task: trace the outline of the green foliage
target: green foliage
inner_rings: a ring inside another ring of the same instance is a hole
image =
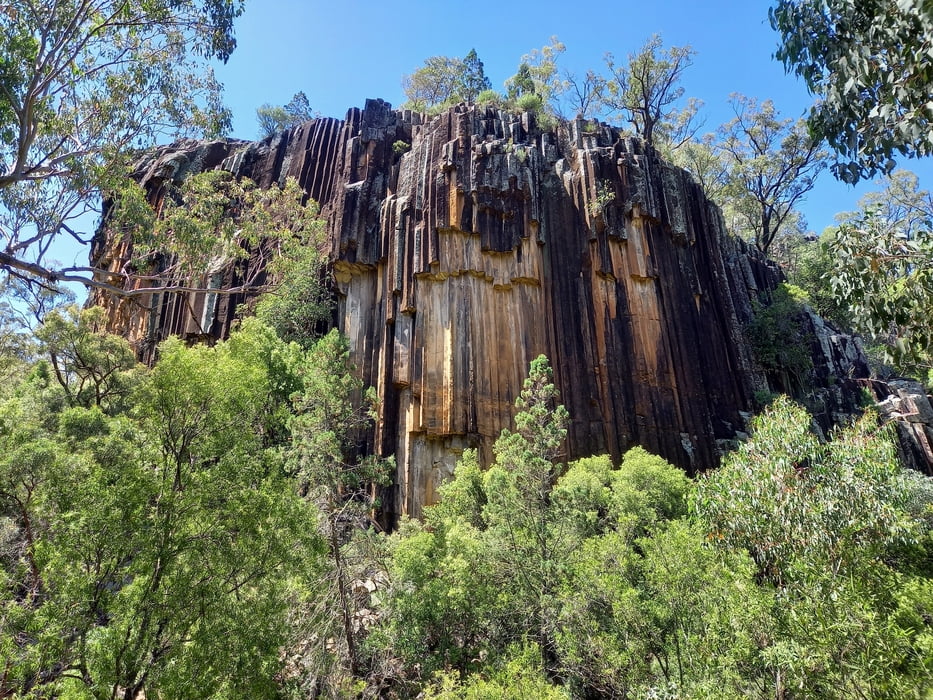
[[[929,585],[933,491],[924,476],[903,477],[896,466],[890,436],[868,416],[823,444],[809,431],[810,417],[781,396],[755,424],[753,438],[695,487],[682,472],[638,447],[628,451],[617,469],[606,456],[581,459],[562,468],[557,458],[564,417],[552,405],[556,398],[544,359],[535,361],[519,402],[515,433],[504,431],[495,448],[496,462],[483,474],[474,451],[468,451],[423,524],[408,522],[391,538],[388,593],[384,622],[369,639],[377,651],[399,661],[404,693],[429,697],[507,697],[518,696],[743,698],[750,697],[913,697],[929,684],[931,668]]]
[[[485,74],[483,62],[479,59],[475,49],[471,49],[469,53],[463,58],[463,72],[460,82],[460,93],[467,102],[476,102],[479,95],[485,91],[492,90],[491,82]]]
[[[843,0],[779,0],[770,11],[771,25],[781,34],[782,44],[776,55],[787,67],[805,80],[810,91],[819,98],[809,117],[810,129],[820,138],[825,138],[839,155],[834,170],[838,178],[851,183],[880,172],[890,173],[895,166],[894,155],[921,156],[933,154],[933,138],[929,127],[933,112],[929,97],[933,83],[933,72],[928,55],[933,27],[933,8],[923,0],[900,0],[896,2],[869,0],[853,3]]]
[[[475,101],[479,105],[493,107],[500,107],[505,103],[505,98],[498,92],[492,89],[485,89],[478,94]]]
[[[540,99],[541,108],[537,111],[540,116],[546,112],[557,113],[557,102],[563,89],[558,70],[557,61],[566,50],[565,45],[555,36],[551,36],[549,44],[523,55],[516,74],[507,80],[505,84],[507,97],[513,102],[526,95],[537,95]]]
[[[535,656],[536,649],[528,645],[510,649],[504,663],[486,676],[479,674],[472,674],[461,681],[459,673],[438,673],[433,683],[429,685],[424,694],[425,700],[483,700],[489,698],[496,698],[502,700],[524,700],[529,697],[544,700],[565,700],[571,696],[565,690],[551,684]]]
[[[635,517],[642,531],[649,531],[655,523],[682,518],[686,513],[686,497],[689,481],[683,472],[672,467],[667,461],[636,446],[626,452],[617,471],[611,473],[610,480],[614,510],[621,517]]]
[[[484,488],[484,476],[476,450],[465,450],[456,467],[455,478],[440,487],[441,501],[430,509],[428,519],[429,523],[458,520],[465,522],[478,529],[482,529],[485,525],[483,511],[488,500]]]
[[[91,237],[70,227],[96,205],[98,192],[119,189],[139,148],[188,134],[221,134],[229,125],[229,113],[220,105],[220,87],[208,63],[211,58],[226,61],[235,47],[233,22],[243,10],[242,0],[95,0],[87,2],[44,0],[20,7],[5,6],[0,15],[0,160],[5,165],[0,180],[0,220],[7,242],[0,258],[0,268],[53,284],[71,279],[92,285],[93,279],[80,268],[51,269],[43,259],[52,239],[69,234],[84,244]]]
[[[561,611],[558,644],[562,663],[576,694],[615,697],[640,697],[680,691],[691,697],[738,697],[748,685],[737,669],[755,652],[753,636],[765,623],[767,595],[757,591],[751,574],[753,567],[745,555],[709,549],[701,531],[683,519],[652,521],[651,533],[639,537],[633,524],[637,516],[623,514],[616,527],[584,540],[570,560],[559,599]]]
[[[662,144],[673,150],[689,139],[696,130],[692,123],[700,104],[691,100],[683,108],[675,106],[682,100],[684,89],[680,85],[684,71],[691,66],[695,51],[689,46],[664,49],[660,35],[655,34],[635,54],[629,54],[626,65],[618,65],[610,52],[606,54],[605,61],[609,74],[601,97],[602,105],[632,124],[637,135],[650,144]]]
[[[832,242],[835,236],[835,231],[831,229],[824,232],[818,240],[806,240],[799,237],[792,237],[793,244],[786,247],[782,266],[792,284],[802,289],[806,296],[806,303],[810,305],[818,315],[834,323],[842,330],[850,330],[853,326],[852,315],[846,302],[834,292],[831,282],[831,273],[836,261],[832,251]]]
[[[406,524],[391,538],[389,576],[393,583],[387,602],[388,623],[371,642],[376,646],[388,648],[410,668],[417,666],[426,676],[448,667],[468,672],[488,652],[490,640],[502,641],[507,635],[509,610],[495,579],[496,571],[491,559],[489,545],[482,530],[461,519],[448,518],[435,514],[430,516],[428,528],[412,521]]]
[[[813,339],[805,329],[803,304],[809,302],[806,293],[793,285],[782,283],[772,292],[770,304],[758,307],[755,316],[746,328],[746,336],[750,343],[756,360],[766,371],[775,376],[787,375],[799,384],[812,368],[810,345]]]
[[[684,519],[689,482],[683,472],[639,448],[628,451],[617,469],[606,456],[577,460],[563,470],[557,460],[566,415],[553,405],[556,397],[545,358],[537,358],[519,400],[515,434],[505,430],[495,446],[496,461],[483,475],[473,451],[465,454],[439,504],[428,511],[426,524],[407,523],[392,539],[387,623],[378,636],[378,644],[424,676],[435,675],[426,692],[428,697],[511,697],[516,691],[527,696],[640,697],[680,687],[692,697],[739,696],[751,687],[741,675],[741,665],[756,654],[754,636],[765,624],[769,594],[757,591],[752,575],[755,567],[745,554],[710,549],[702,532]]]
[[[519,577],[513,584],[513,605],[519,626],[539,645],[545,669],[554,663],[553,636],[554,615],[552,599],[558,582],[557,564],[574,545],[559,509],[551,508],[551,491],[561,471],[558,461],[566,434],[566,427],[569,417],[565,407],[556,404],[558,392],[552,382],[552,371],[546,358],[542,355],[532,361],[521,393],[516,402],[515,432],[503,431],[494,448],[496,463],[487,470],[484,481],[487,502],[483,512],[488,532],[499,544],[492,549],[500,574]]]
[[[302,392],[292,397],[295,412],[290,421],[292,444],[289,456],[290,464],[301,482],[308,488],[326,492],[325,498],[343,498],[345,489],[355,492],[369,484],[383,482],[385,466],[380,460],[359,459],[350,448],[357,442],[359,432],[372,422],[372,406],[376,398],[371,390],[364,393],[362,383],[352,372],[347,341],[333,329],[310,349],[299,372],[302,379]]]
[[[614,187],[607,181],[597,181],[596,188],[595,198],[589,201],[587,205],[588,211],[593,218],[598,217],[603,215],[607,207],[616,200],[616,195]]]
[[[725,162],[728,173],[725,192],[733,201],[732,207],[759,249],[766,255],[783,227],[793,220],[794,208],[813,187],[817,176],[826,166],[828,154],[819,148],[819,141],[811,137],[803,120],[781,119],[771,100],[760,102],[735,93],[731,100],[737,117],[719,129],[718,151]]]
[[[849,215],[835,231],[828,245],[832,263],[828,273],[834,294],[847,305],[854,328],[884,345],[887,360],[893,362],[900,371],[924,374],[933,366],[933,337],[929,322],[933,307],[933,240],[930,233],[933,215],[929,192],[919,190],[916,177],[901,170],[889,179],[883,192],[866,195],[858,212]]]
[[[889,359],[902,368],[930,367],[933,342],[928,321],[933,304],[933,278],[930,265],[933,249],[929,235],[925,233],[912,240],[904,238],[898,231],[887,226],[870,211],[861,220],[840,226],[831,245],[835,263],[832,273],[833,291],[848,303],[856,328],[873,337],[879,338],[887,347]]]
[[[753,439],[743,444],[723,465],[699,483],[695,508],[709,524],[714,538],[749,550],[763,575],[780,585],[801,574],[797,567],[823,561],[839,572],[853,565],[853,556],[864,562],[880,553],[881,549],[899,536],[900,525],[893,509],[897,470],[891,439],[872,424],[875,416],[867,415],[824,446],[810,430],[810,416],[783,396],[776,399],[753,425]]]
[[[908,494],[897,467],[892,439],[870,413],[823,444],[809,431],[810,419],[806,412],[781,396],[755,421],[753,436],[718,469],[699,482],[691,505],[713,541],[729,549],[745,549],[753,558],[762,584],[774,587],[773,630],[762,641],[754,673],[777,688],[796,688],[806,697],[911,697],[930,682],[929,621],[919,626],[907,610],[917,591],[925,587],[930,579],[917,580],[891,567],[903,545],[930,529],[905,509]]]
[[[287,178],[282,187],[259,188],[247,178],[237,180],[228,171],[216,170],[189,175],[177,188],[169,191],[158,218],[146,200],[146,194],[136,182],[129,182],[120,190],[110,214],[109,225],[132,241],[131,258],[122,277],[138,284],[130,293],[103,283],[105,288],[124,295],[205,288],[224,267],[252,256],[259,264],[250,265],[254,276],[242,279],[237,287],[211,290],[215,293],[273,291],[276,298],[267,300],[263,317],[288,337],[300,339],[322,315],[325,293],[320,277],[324,261],[325,231],[316,203],[307,199],[307,195],[294,178]],[[188,285],[157,284],[167,279],[188,281]]]
[[[507,96],[510,100],[515,100],[524,95],[531,94],[535,94],[536,90],[535,85],[530,66],[526,61],[522,61],[519,66],[517,72],[506,82]]]
[[[709,133],[700,138],[689,139],[679,148],[670,153],[670,159],[674,164],[687,170],[701,187],[706,197],[720,206],[727,220],[731,218],[727,213],[731,208],[730,196],[727,189],[728,185],[729,165],[720,148],[715,134]]]
[[[319,208],[313,200],[304,201],[305,194],[294,179],[289,178],[283,190],[256,204],[270,217],[267,222],[259,221],[264,237],[259,247],[269,255],[266,270],[271,277],[271,284],[267,284],[254,309],[256,316],[276,331],[281,338],[287,341],[294,341],[307,348],[319,337],[321,328],[330,324],[334,303],[326,278],[327,246],[325,221],[318,216]]]
[[[518,97],[515,102],[515,106],[521,111],[530,112],[537,114],[542,112],[544,105],[543,99],[538,95],[534,93],[527,93]]]
[[[283,106],[274,106],[267,103],[256,109],[260,138],[265,139],[287,129],[295,127],[307,121],[313,120],[319,116],[316,112],[311,109],[308,99],[303,91],[299,91],[292,98],[290,102]]]
[[[613,509],[613,493],[609,485],[613,466],[607,454],[598,457],[584,458],[573,462],[555,484],[550,495],[553,507],[563,514],[575,531],[574,536],[579,538],[592,536],[603,532],[614,524],[617,513]]]
[[[347,341],[334,329],[317,342],[306,354],[298,372],[303,387],[292,396],[294,411],[288,424],[291,441],[286,454],[287,466],[297,477],[301,491],[316,508],[319,515],[316,530],[328,545],[328,562],[319,569],[315,589],[328,592],[324,597],[314,595],[296,613],[299,620],[296,644],[317,647],[305,663],[305,673],[325,684],[338,687],[346,670],[353,676],[360,674],[362,661],[358,643],[367,628],[358,621],[364,605],[352,592],[354,580],[375,576],[375,571],[363,555],[366,542],[359,529],[370,525],[368,514],[379,505],[374,498],[374,488],[390,484],[394,461],[376,456],[358,454],[356,448],[362,433],[371,423],[374,396],[371,390],[364,393],[362,382],[352,374]]]
[[[658,662],[641,684],[651,690],[685,691],[689,697],[712,698],[745,698],[757,689],[745,672],[758,650],[758,638],[769,631],[768,606],[771,601],[769,591],[756,588],[753,576],[754,565],[743,551],[716,551],[708,546],[700,527],[683,519],[666,522],[651,538],[642,538],[635,544],[645,552],[639,568],[643,581],[639,585],[643,619],[647,627],[648,651]]]
[[[485,73],[482,61],[478,57],[474,48],[462,59],[440,56],[430,57],[424,61],[424,66],[413,73],[403,76],[402,81],[403,90],[408,100],[407,107],[424,111],[445,104],[455,104],[461,101],[474,102],[479,94],[491,88],[491,84]]]
[[[531,363],[530,374],[516,403],[515,432],[504,431],[495,445],[496,463],[482,475],[474,452],[468,451],[457,468],[454,480],[443,488],[443,501],[427,513],[430,529],[412,528],[394,545],[388,628],[383,639],[399,656],[417,662],[428,672],[452,666],[461,671],[469,670],[490,642],[502,647],[525,640],[533,643],[546,673],[554,672],[554,602],[561,564],[577,541],[551,493],[561,469],[558,460],[566,432],[567,410],[556,404],[557,394],[547,359],[541,355]]]
[[[61,367],[55,380],[43,363],[0,406],[0,510],[9,546],[0,561],[0,641],[4,662],[0,693],[18,696],[118,697],[274,697],[274,680],[287,630],[287,587],[322,550],[306,508],[283,473],[276,416],[288,386],[296,349],[283,344],[262,325],[251,321],[231,340],[211,348],[170,341],[161,347],[161,362],[149,372],[129,369],[125,341],[100,334],[94,310],[51,317],[44,342]],[[108,390],[127,370],[135,375],[128,394]]]
[[[73,305],[60,311],[56,310],[47,315],[41,327],[36,331],[35,336],[40,343],[40,352],[46,355],[54,376],[64,391],[68,405],[85,407],[98,406],[111,413],[121,412],[126,409],[128,396],[138,381],[138,371],[135,355],[125,339],[106,332],[106,312],[99,306],[81,310]]]

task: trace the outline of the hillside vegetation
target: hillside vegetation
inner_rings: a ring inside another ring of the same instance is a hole
[[[331,311],[321,277],[323,224],[294,181],[264,191],[217,171],[190,178],[156,214],[128,171],[140,147],[189,132],[218,133],[229,122],[207,62],[234,51],[233,24],[244,4],[233,0],[31,1],[0,5],[0,292],[0,698],[711,698],[932,698],[933,690],[933,481],[898,464],[893,433],[871,409],[823,440],[805,409],[783,396],[767,396],[747,438],[716,469],[695,479],[637,446],[615,463],[605,454],[569,461],[562,456],[569,421],[546,356],[531,361],[511,430],[502,430],[489,465],[466,449],[435,505],[388,533],[379,528],[380,495],[394,473],[392,461],[366,452],[375,393],[356,378],[345,339],[327,327]],[[560,74],[558,41],[525,57],[502,95],[493,91],[474,50],[461,60],[434,56],[404,82],[413,107],[428,110],[458,99],[535,112],[545,119],[600,114],[629,122],[637,135],[692,173],[746,239],[785,263],[790,281],[749,328],[765,370],[793,372],[808,359],[787,347],[795,308],[804,302],[870,342],[877,371],[911,373],[930,383],[933,201],[911,174],[896,170],[893,156],[930,154],[930,3],[778,0],[770,19],[784,39],[779,56],[821,97],[807,123],[781,119],[771,102],[735,96],[736,118],[707,136],[697,136],[680,81],[693,52],[652,38],[623,63],[607,55],[605,73]],[[269,258],[269,277],[243,282],[258,297],[229,338],[212,345],[165,341],[152,367],[140,365],[126,339],[107,333],[104,310],[68,304],[66,281],[121,294],[111,275],[148,287],[196,289],[218,260],[248,253]],[[817,242],[798,236],[796,206],[823,168],[851,181],[884,172],[884,185]],[[77,222],[102,199],[108,196],[108,221],[135,243],[139,258],[118,271],[52,265],[48,248],[63,237],[88,242]],[[262,128],[272,132],[313,114],[300,92],[288,106],[261,108]],[[147,277],[146,261],[173,255],[164,278]]]

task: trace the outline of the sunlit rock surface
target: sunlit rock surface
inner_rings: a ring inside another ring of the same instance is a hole
[[[551,359],[561,396],[572,417],[566,450],[571,457],[608,452],[615,458],[637,443],[692,472],[717,465],[720,450],[742,435],[756,393],[770,388],[742,336],[756,299],[765,298],[781,278],[776,268],[725,232],[720,213],[686,172],[665,164],[654,151],[602,124],[577,120],[552,131],[538,129],[532,116],[462,105],[432,119],[370,100],[364,109],[351,109],[345,120],[317,119],[264,142],[180,143],[148,156],[137,173],[156,205],[167,184],[196,169],[223,167],[267,187],[292,175],[318,203],[329,227],[333,282],[338,296],[337,325],[350,339],[353,360],[365,381],[377,388],[381,406],[369,448],[397,459],[397,482],[382,502],[388,514],[417,513],[434,499],[464,448],[477,447],[487,462],[501,429],[509,426],[530,360],[542,352]],[[144,359],[151,359],[156,343],[171,333],[193,338],[225,336],[242,296],[162,294],[119,304],[106,300],[116,327],[129,336]],[[814,358],[827,424],[854,406],[848,379],[865,374],[861,353],[827,337],[814,343]],[[128,251],[104,232],[94,250],[100,261],[117,270]],[[240,268],[213,277],[213,285],[229,286],[257,271]]]

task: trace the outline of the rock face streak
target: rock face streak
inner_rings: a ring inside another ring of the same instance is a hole
[[[609,127],[579,120],[549,132],[536,127],[533,117],[462,105],[432,119],[369,100],[364,110],[352,109],[345,120],[319,119],[261,143],[180,144],[160,151],[138,175],[153,194],[191,169],[222,167],[267,186],[294,176],[319,203],[329,225],[334,280],[338,294],[337,326],[350,338],[352,357],[364,380],[378,389],[380,408],[371,449],[397,458],[397,484],[384,501],[388,514],[416,513],[433,500],[464,448],[477,447],[488,461],[497,435],[510,421],[530,360],[542,352],[551,359],[562,400],[572,416],[567,448],[570,457],[605,452],[615,457],[637,443],[692,472],[716,465],[719,445],[744,429],[743,413],[752,409],[754,392],[768,385],[750,355],[741,330],[752,314],[752,299],[777,284],[778,272],[725,232],[720,214],[686,172],[668,165],[638,141],[622,139]],[[239,300],[202,295],[146,299],[141,306],[111,306],[112,316],[145,357],[166,334],[224,336]],[[121,246],[102,239],[96,250],[100,263],[118,265]],[[221,284],[232,284],[238,272],[229,270]]]

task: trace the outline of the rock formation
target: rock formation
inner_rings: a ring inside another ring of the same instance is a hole
[[[567,446],[569,457],[607,452],[615,458],[637,443],[692,472],[716,466],[721,447],[741,436],[757,392],[771,389],[742,335],[757,299],[765,299],[781,278],[778,269],[726,233],[719,210],[686,172],[667,164],[650,148],[599,123],[578,120],[552,130],[539,128],[533,116],[462,105],[431,119],[369,100],[364,109],[351,109],[344,120],[318,119],[261,142],[180,143],[151,154],[136,173],[155,201],[167,185],[193,170],[222,167],[267,187],[293,176],[319,204],[328,224],[338,326],[350,339],[352,357],[364,380],[377,388],[381,408],[370,447],[397,460],[396,485],[383,501],[389,514],[419,513],[449,476],[462,449],[476,446],[487,460],[500,429],[508,427],[530,360],[542,352],[550,358],[561,397],[572,417]],[[155,343],[167,335],[223,337],[242,298],[203,294],[161,294],[128,303],[98,298],[110,307],[114,324],[134,342],[142,358],[151,358]],[[814,341],[814,387],[827,425],[852,407],[851,377],[865,375],[860,353],[850,340],[823,327]],[[103,230],[95,250],[96,263],[116,269],[126,257],[126,245]],[[240,271],[230,269],[214,285],[232,285]]]

